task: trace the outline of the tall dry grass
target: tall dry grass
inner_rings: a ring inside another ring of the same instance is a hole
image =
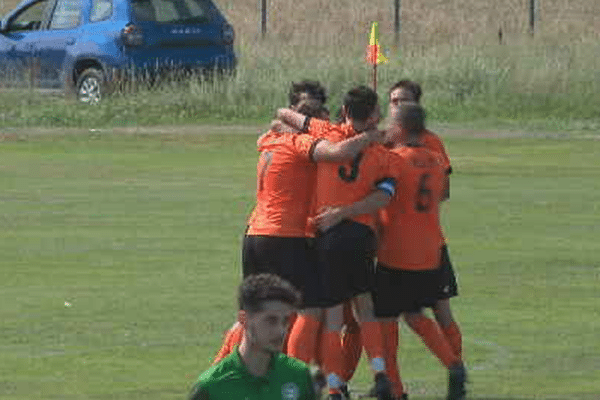
[[[481,43],[482,38],[494,41],[500,28],[508,38],[520,35],[528,30],[528,0],[401,0],[402,10],[402,44],[444,44],[461,45]],[[391,37],[393,30],[393,0],[303,0],[299,1],[285,0],[268,0],[268,28],[270,37],[286,45],[302,44],[317,45],[345,45],[356,40],[362,41],[370,21],[380,21],[382,35]],[[596,0],[537,0],[539,4],[539,35],[577,37],[582,36],[599,38],[600,32],[600,2]],[[215,0],[235,27],[240,40],[253,41],[259,37],[260,27],[259,0]],[[20,0],[0,0],[0,16],[13,9]]]
[[[257,0],[218,0],[219,5],[236,29],[236,43],[240,60],[237,76],[229,81],[203,83],[195,79],[164,86],[154,92],[118,97],[92,111],[68,104],[45,107],[36,99],[28,101],[0,98],[0,104],[6,111],[0,114],[0,125],[89,125],[177,123],[205,120],[270,119],[274,109],[284,104],[290,82],[308,78],[321,80],[329,88],[333,112],[347,88],[356,84],[371,84],[371,69],[363,60],[371,21],[380,21],[381,43],[391,61],[379,67],[379,92],[384,100],[388,86],[402,77],[421,81],[425,91],[424,100],[431,118],[437,121],[464,121],[484,120],[496,125],[529,123],[544,129],[573,126],[597,129],[600,125],[600,3],[595,0],[539,0],[541,5],[538,30],[533,38],[528,33],[526,0],[403,0],[401,47],[393,49],[392,0],[339,0],[269,1],[268,32],[263,40],[260,34],[260,17]],[[502,45],[498,39],[498,28],[503,32]]]
[[[504,36],[509,42],[516,40],[528,30],[528,0],[402,0],[402,44],[434,45],[438,44],[463,45],[480,44],[486,41],[493,43],[497,42],[498,30],[502,29]],[[268,28],[269,36],[283,45],[319,45],[342,46],[358,41],[363,42],[371,21],[379,21],[381,34],[390,40],[393,35],[393,0],[303,0],[299,1],[269,1]],[[539,0],[538,34],[542,36],[560,36],[567,41],[581,36],[598,38],[600,34],[600,3],[596,0]],[[260,25],[259,2],[254,0],[220,0],[219,3],[243,40],[255,40],[259,37]]]
[[[339,75],[354,81],[369,81],[363,58],[371,21],[380,21],[381,43],[393,62],[380,68],[383,84],[389,72],[391,81],[402,75],[423,76],[430,91],[444,85],[444,79],[459,80],[461,84],[448,83],[445,92],[452,93],[451,87],[473,87],[481,84],[476,82],[463,83],[472,79],[487,81],[501,75],[501,81],[496,81],[496,91],[526,94],[554,94],[591,96],[598,95],[600,60],[600,0],[538,0],[540,5],[535,35],[529,36],[527,0],[403,0],[400,48],[394,51],[392,0],[375,0],[368,2],[336,0],[306,0],[299,2],[272,1],[269,8],[267,37],[262,41],[260,33],[258,2],[251,0],[221,1],[221,6],[236,29],[243,68],[285,68],[305,75],[326,76],[324,71],[335,70]],[[468,74],[482,68],[487,72],[476,78]],[[502,42],[498,40],[502,30]],[[338,82],[334,79],[334,91]]]

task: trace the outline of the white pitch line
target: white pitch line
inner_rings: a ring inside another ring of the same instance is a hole
[[[494,342],[489,341],[482,339],[476,338],[465,338],[463,335],[463,342],[467,339],[467,342],[473,343],[473,344],[489,348],[495,350],[495,356],[491,359],[484,362],[480,363],[470,366],[468,366],[468,370],[476,371],[480,371],[491,370],[496,369],[501,366],[505,366],[510,358],[510,352],[508,348],[500,345]]]

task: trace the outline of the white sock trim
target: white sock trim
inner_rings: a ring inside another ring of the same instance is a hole
[[[342,385],[343,382],[338,375],[334,373],[330,373],[327,377],[327,381],[329,388],[334,389],[339,389]]]
[[[371,366],[372,370],[376,373],[385,371],[385,361],[384,359],[380,357],[376,357],[371,360]]]

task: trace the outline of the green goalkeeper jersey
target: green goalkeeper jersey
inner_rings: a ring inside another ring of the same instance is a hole
[[[189,400],[312,400],[316,398],[315,391],[308,366],[304,363],[280,353],[273,356],[267,374],[262,377],[257,377],[250,374],[241,358],[237,348],[230,355],[201,374],[193,388],[189,397]]]

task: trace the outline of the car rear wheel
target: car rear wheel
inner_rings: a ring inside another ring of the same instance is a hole
[[[78,79],[76,87],[76,93],[78,101],[88,104],[96,104],[100,102],[106,91],[106,81],[104,75],[101,70],[94,68],[88,68],[82,72]]]

